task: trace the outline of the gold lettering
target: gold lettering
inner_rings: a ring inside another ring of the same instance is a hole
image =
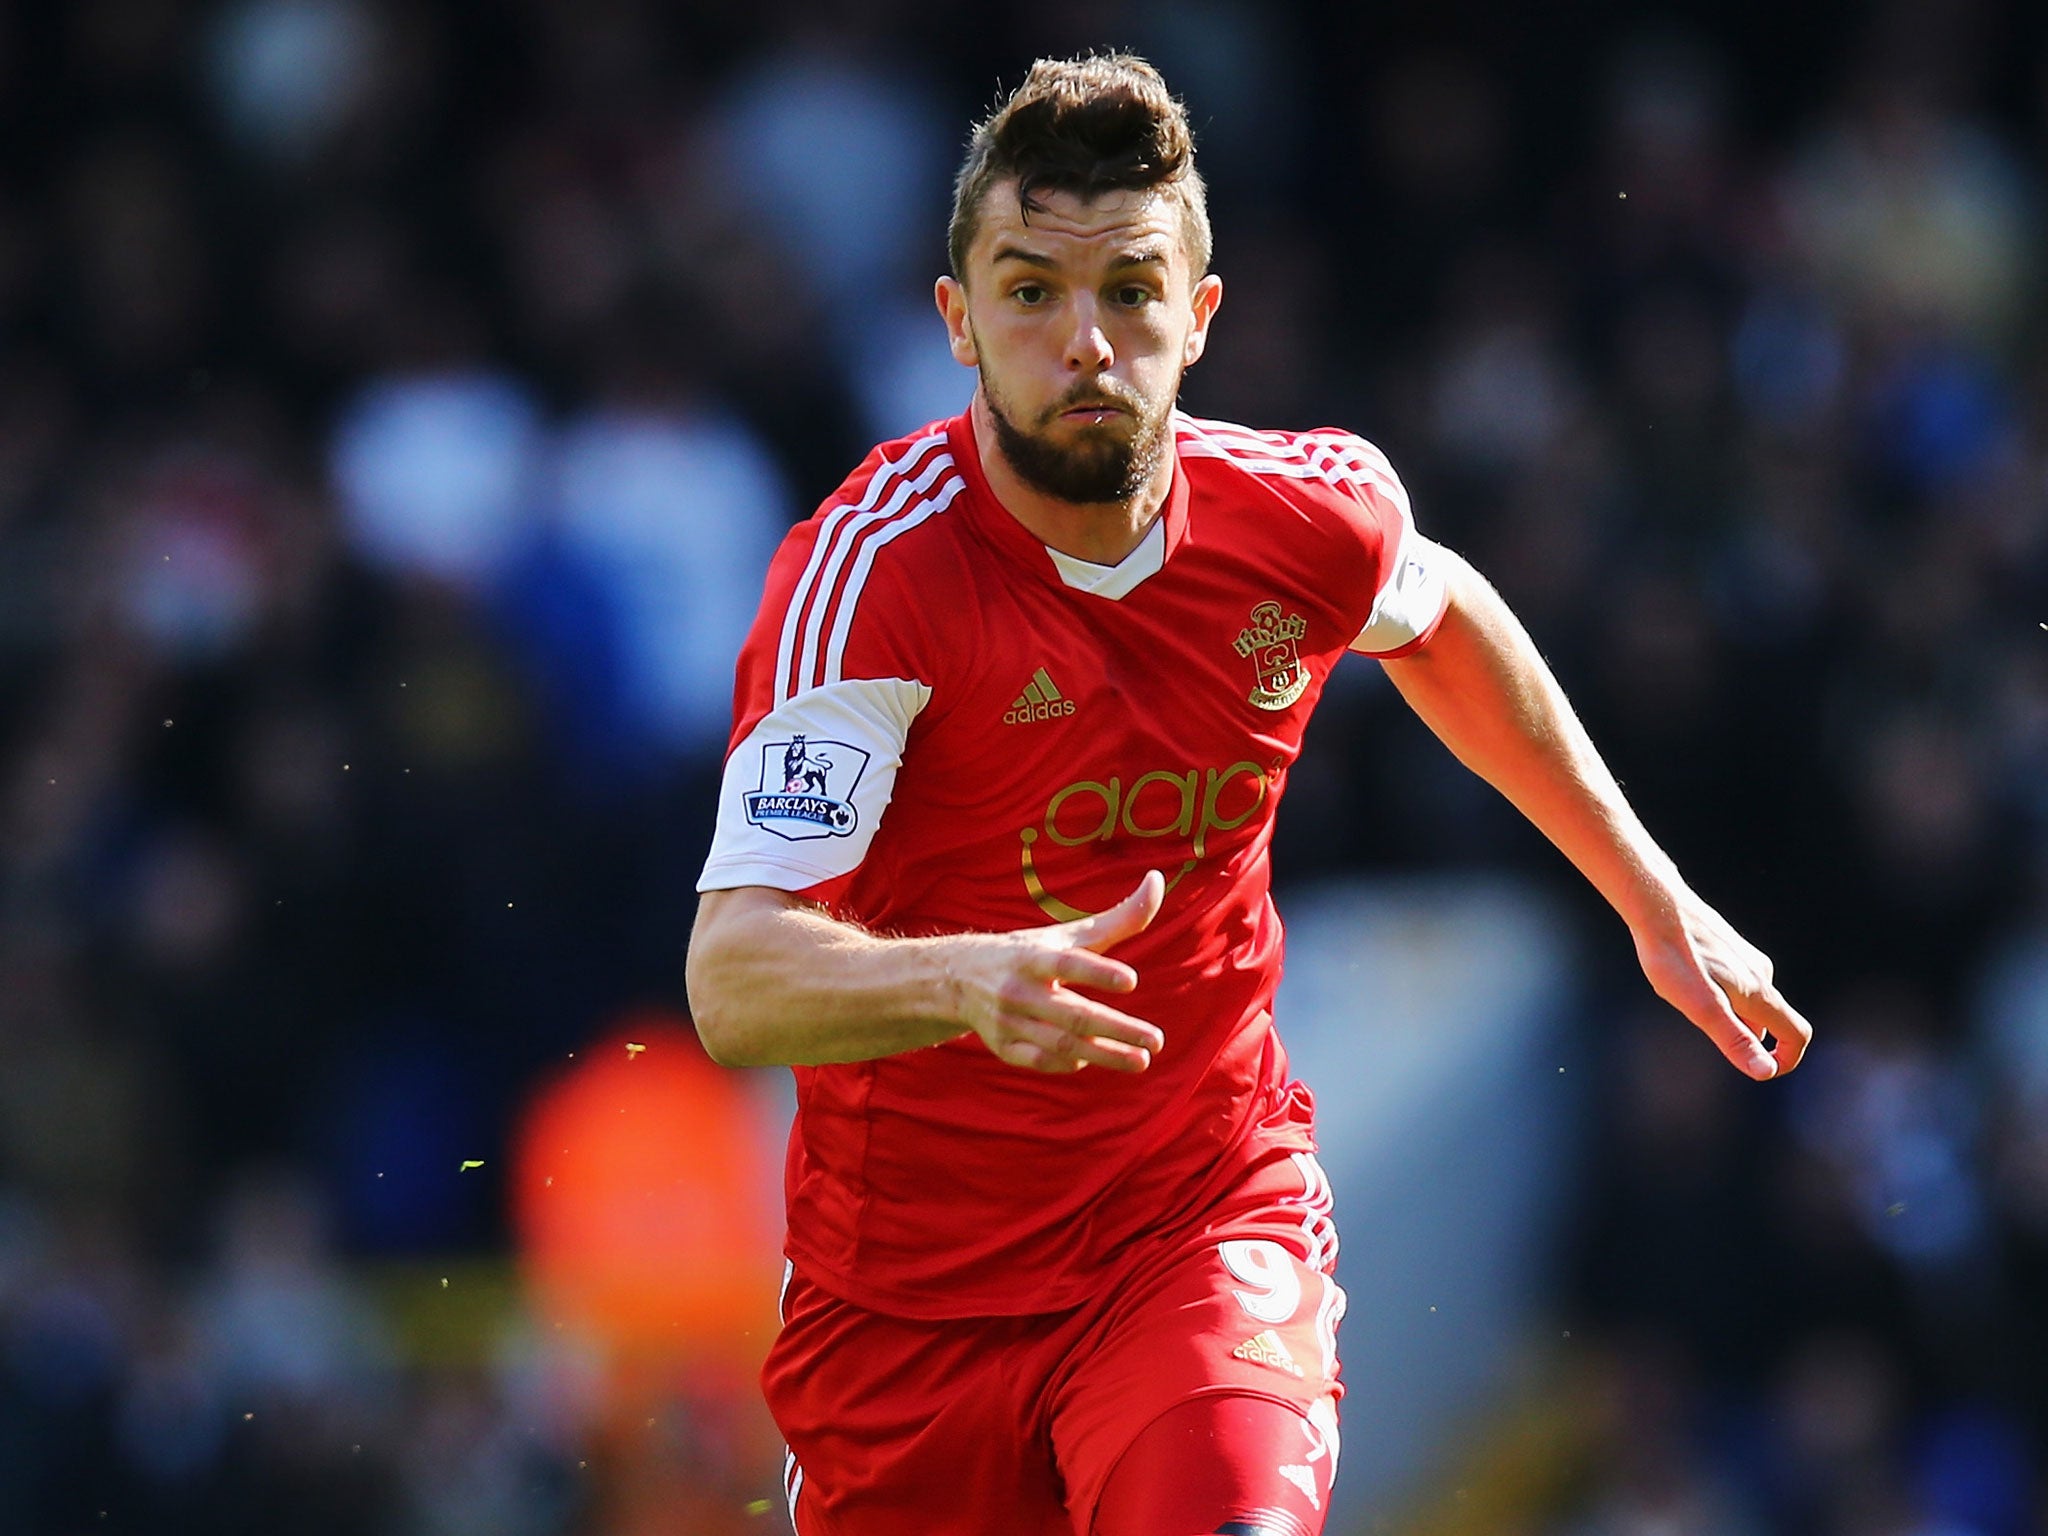
[[[1188,836],[1193,828],[1198,792],[1198,775],[1194,769],[1183,775],[1155,769],[1135,781],[1123,806],[1121,819],[1124,830],[1134,836],[1147,838],[1171,835]],[[1178,791],[1179,810],[1171,821],[1157,826],[1142,826],[1135,820],[1139,800],[1147,786],[1155,783],[1171,785]]]
[[[1208,769],[1201,810],[1201,824],[1193,843],[1193,850],[1198,859],[1207,855],[1206,839],[1209,831],[1231,831],[1245,824],[1262,806],[1268,793],[1268,783],[1264,771],[1255,763],[1241,760],[1220,771]],[[1236,777],[1250,774],[1256,786],[1251,801],[1241,812],[1227,819],[1219,815],[1219,804],[1223,791]]]
[[[1056,793],[1048,804],[1044,823],[1047,836],[1058,845],[1070,847],[1097,840],[1106,841],[1115,833],[1122,796],[1120,778],[1113,776],[1106,785],[1095,781],[1080,781],[1065,787]],[[1071,837],[1060,830],[1057,821],[1061,809],[1069,798],[1091,793],[1102,801],[1101,821],[1087,831]]]
[[[1070,905],[1047,890],[1036,868],[1032,848],[1038,837],[1037,829],[1028,827],[1020,830],[1022,879],[1027,892],[1040,909],[1055,921],[1072,921],[1096,915]],[[1185,876],[1195,868],[1198,860],[1190,858],[1166,881],[1165,890],[1169,895]]]
[[[1038,906],[1056,921],[1074,921],[1093,915],[1064,902],[1047,892],[1036,870],[1031,848],[1037,837],[1036,829],[1027,827],[1020,831],[1022,876],[1027,892]]]
[[[1223,769],[1153,770],[1139,776],[1126,796],[1119,775],[1105,782],[1084,780],[1066,786],[1054,795],[1046,807],[1043,835],[1059,847],[1075,847],[1112,838],[1119,829],[1133,837],[1148,838],[1191,835],[1191,855],[1166,882],[1171,892],[1207,854],[1209,833],[1233,831],[1249,822],[1268,800],[1281,765],[1270,775],[1255,762],[1240,760]],[[1070,921],[1088,914],[1053,895],[1043,884],[1032,848],[1042,833],[1035,826],[1020,829],[1020,870],[1027,893],[1041,910],[1057,921]],[[1093,796],[1100,808],[1083,827],[1069,832],[1058,824],[1068,801]],[[1153,809],[1170,811],[1170,820],[1140,821],[1138,800],[1155,785],[1167,786],[1169,798],[1163,803],[1155,794]],[[1251,780],[1249,802],[1227,815],[1221,801],[1235,783],[1246,776]]]

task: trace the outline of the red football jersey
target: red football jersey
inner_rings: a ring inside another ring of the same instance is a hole
[[[1125,1244],[1190,1220],[1265,1147],[1312,1147],[1309,1094],[1290,1080],[1270,1011],[1281,963],[1282,929],[1268,892],[1272,818],[1325,678],[1347,648],[1392,656],[1426,641],[1446,602],[1440,563],[1413,528],[1404,490],[1377,449],[1345,432],[1266,433],[1175,414],[1177,466],[1164,512],[1132,555],[1110,568],[1047,550],[988,489],[965,415],[879,448],[779,550],[738,668],[734,738],[701,890],[761,885],[805,894],[874,931],[906,935],[1025,927],[1102,910],[1156,866],[1169,880],[1164,908],[1151,928],[1112,951],[1138,970],[1138,988],[1115,1005],[1160,1026],[1166,1043],[1147,1072],[1045,1075],[1003,1064],[973,1035],[885,1059],[796,1069],[798,1106],[787,1171],[789,1254],[820,1285],[873,1310],[930,1318],[1053,1311],[1080,1303]]]

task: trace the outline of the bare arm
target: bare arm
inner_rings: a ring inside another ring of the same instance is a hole
[[[1383,664],[1406,701],[1463,763],[1496,787],[1574,863],[1630,927],[1642,967],[1657,993],[1708,1035],[1735,1066],[1757,1079],[1796,1067],[1812,1029],[1774,987],[1772,963],[1690,889],[1632,811],[1526,632],[1491,585],[1466,562],[1448,551],[1450,605],[1434,637],[1418,652]],[[1768,1053],[1759,1039],[1766,1031],[1776,1039]]]
[[[1131,966],[1098,953],[1148,927],[1163,900],[1164,881],[1150,872],[1124,901],[1093,918],[1005,933],[886,939],[839,921],[788,893],[759,886],[709,892],[702,898],[688,956],[688,986],[695,1023],[710,1055],[726,1065],[807,1064],[864,1060],[900,1053],[975,1032],[1002,1061],[1045,1072],[1071,1072],[1089,1064],[1140,1072],[1164,1043],[1158,1028],[1071,990],[1075,986],[1128,993],[1137,983]]]

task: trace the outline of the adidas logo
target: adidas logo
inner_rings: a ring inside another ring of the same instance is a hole
[[[1233,1355],[1248,1362],[1268,1366],[1299,1379],[1305,1376],[1304,1370],[1294,1359],[1277,1333],[1270,1329],[1244,1341],[1232,1351]]]
[[[1039,667],[1025,688],[1002,718],[1005,724],[1019,724],[1072,715],[1077,711],[1073,701],[1062,696],[1045,669]]]
[[[1311,1468],[1303,1464],[1280,1465],[1277,1469],[1280,1475],[1286,1478],[1300,1490],[1316,1510],[1321,1510],[1314,1473]]]

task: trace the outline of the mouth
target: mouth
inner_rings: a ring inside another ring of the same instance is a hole
[[[1066,408],[1059,413],[1059,419],[1085,425],[1100,425],[1127,413],[1122,407],[1107,403],[1087,403]]]

